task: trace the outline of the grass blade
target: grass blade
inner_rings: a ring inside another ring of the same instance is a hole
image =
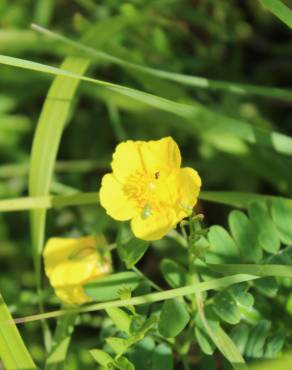
[[[261,4],[271,12],[279,19],[284,23],[290,28],[292,29],[292,10],[280,0],[260,0]]]
[[[218,81],[196,76],[185,75],[152,68],[136,64],[111,55],[102,51],[97,50],[81,43],[75,41],[35,24],[31,24],[33,29],[61,42],[72,47],[80,52],[85,53],[93,60],[102,60],[119,65],[125,68],[144,73],[145,74],[175,82],[183,85],[192,86],[198,88],[222,91],[243,95],[249,94],[275,98],[292,99],[292,89],[285,89],[274,87],[266,87],[254,85],[222,81]]]
[[[7,307],[0,293],[0,357],[4,365],[7,370],[28,370],[37,369],[17,329],[16,325],[12,324],[7,325],[7,322],[13,320]]]
[[[238,274],[230,276],[216,279],[206,282],[202,282],[174,289],[166,290],[161,292],[157,292],[135,297],[128,299],[118,300],[94,304],[93,304],[80,308],[64,310],[60,310],[29,316],[22,318],[18,318],[14,320],[17,323],[21,323],[58,317],[64,315],[79,313],[92,312],[102,310],[113,307],[124,307],[134,305],[150,304],[156,302],[163,301],[168,299],[180,297],[210,290],[215,290],[228,287],[228,286],[242,282],[258,279],[258,276],[243,274]]]
[[[49,91],[40,116],[33,142],[29,175],[29,193],[32,197],[36,197],[49,194],[52,176],[61,137],[68,115],[72,99],[80,81],[62,76],[57,76],[52,85]],[[44,234],[46,213],[45,209],[34,210],[31,214],[31,231],[37,280],[40,281],[40,259],[44,241]],[[81,74],[85,72],[89,64],[89,60],[77,58],[68,57],[62,65],[62,69],[67,70],[74,73]]]
[[[83,76],[77,73],[73,73],[60,68],[53,67],[38,63],[16,58],[0,55],[0,63],[12,66],[60,76],[69,77],[73,79],[89,82],[108,89],[160,110],[175,114],[187,120],[189,124],[180,126],[181,128],[196,135],[203,133],[209,130],[213,130],[233,135],[249,143],[273,149],[277,152],[283,154],[292,155],[292,138],[283,134],[256,127],[249,124],[211,111],[197,103],[194,105],[178,103],[174,101],[136,90],[119,85],[88,77]]]

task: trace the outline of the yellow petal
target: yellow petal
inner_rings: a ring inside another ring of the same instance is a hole
[[[179,176],[179,191],[178,202],[181,209],[186,215],[182,217],[184,217],[190,214],[197,201],[200,190],[201,184],[201,179],[197,172],[194,169],[187,167],[180,169]]]
[[[175,213],[172,209],[164,209],[160,211],[162,212],[152,214],[144,218],[142,214],[132,219],[131,223],[131,227],[134,234],[137,238],[149,241],[154,240],[158,240],[162,238],[169,231],[175,226],[177,222],[176,218]]]
[[[113,155],[113,159],[111,165],[115,178],[123,184],[127,178],[127,177],[138,171],[138,172],[142,172],[144,169],[142,163],[140,154],[139,149],[141,142],[137,141],[133,141],[129,140],[121,143],[117,146]]]
[[[68,304],[82,304],[91,301],[91,298],[86,295],[82,286],[78,285],[77,286],[65,288],[60,288],[55,290],[56,294],[62,302],[64,302]]]
[[[152,173],[156,173],[163,170],[167,171],[179,168],[181,164],[181,157],[179,148],[175,141],[170,137],[166,137],[162,139],[155,141],[143,142],[141,145],[141,156],[145,167],[148,172]]]
[[[137,210],[133,202],[127,198],[123,191],[123,187],[116,179],[112,174],[107,174],[103,177],[100,192],[100,201],[101,205],[105,208],[107,213],[115,220],[124,221],[128,220],[132,218],[137,214]]]
[[[68,285],[71,286],[85,282],[95,274],[96,267],[98,260],[98,255],[96,249],[96,241],[94,237],[89,236],[89,237],[75,239],[67,238],[52,238],[48,240],[44,250],[44,258],[45,270],[50,282],[53,287],[60,287]]]

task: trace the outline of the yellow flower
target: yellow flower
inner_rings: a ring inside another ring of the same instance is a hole
[[[184,218],[190,215],[197,200],[201,185],[201,180],[197,172],[189,167],[181,168],[181,158],[180,151],[175,141],[170,136],[157,141],[128,141],[120,143],[116,148],[111,165],[113,172],[103,177],[100,193],[100,202],[110,216],[116,220],[122,221],[131,220],[131,227],[136,237],[146,240],[157,240],[161,238]]]
[[[43,253],[45,269],[46,274],[57,295],[63,302],[71,304],[81,304],[90,301],[90,298],[85,294],[83,286],[85,283],[94,279],[99,276],[102,276],[111,272],[111,261],[110,256],[102,253],[101,248],[106,243],[104,239],[88,236],[80,238],[52,238],[48,240]]]

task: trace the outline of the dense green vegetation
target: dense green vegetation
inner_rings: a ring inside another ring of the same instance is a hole
[[[0,0],[0,292],[7,305],[0,300],[0,363],[7,369],[94,369],[148,370],[195,369],[246,369],[278,357],[279,365],[263,365],[286,369],[291,360],[282,355],[291,350],[292,340],[292,199],[292,116],[291,111],[292,89],[291,53],[292,2],[275,0],[222,1],[218,0],[132,0],[16,1]],[[162,239],[149,244],[133,238],[128,224],[113,221],[97,201],[102,176],[109,171],[112,154],[117,144],[125,140],[156,140],[171,135],[180,146],[184,166],[195,167],[202,179],[202,190],[195,210],[205,218],[191,218],[185,226],[186,237],[179,226]],[[96,303],[77,307],[68,315],[53,290],[44,274],[42,252],[45,243],[49,237],[78,237],[86,235],[99,235],[111,251],[116,276],[88,283],[84,289]],[[17,329],[10,317],[19,318]]]

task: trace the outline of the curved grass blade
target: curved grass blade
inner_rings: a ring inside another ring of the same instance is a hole
[[[7,322],[12,322],[13,320],[11,315],[0,293],[0,357],[6,369],[11,370],[28,370],[37,369],[21,337],[17,328],[13,323],[8,325]]]
[[[32,196],[40,196],[49,194],[52,177],[62,133],[69,114],[72,100],[80,80],[76,80],[62,76],[57,76],[54,80],[49,90],[39,118],[33,140],[29,173],[29,194]],[[30,215],[30,223],[34,266],[35,270],[37,294],[41,297],[41,256],[44,243],[45,234],[46,212],[46,206],[45,208],[33,209]],[[83,75],[89,64],[89,60],[83,58],[67,57],[60,67],[66,70]],[[44,336],[44,343],[47,350],[50,350],[51,344],[51,334],[49,328],[45,322],[41,322]],[[40,297],[40,310],[43,311],[43,304]]]
[[[258,279],[258,276],[243,274],[239,274],[212,280],[206,282],[202,282],[190,285],[184,287],[157,292],[135,297],[128,299],[118,300],[107,302],[93,304],[80,308],[64,310],[59,310],[15,319],[14,323],[22,323],[58,317],[64,315],[79,313],[92,312],[107,309],[113,307],[124,307],[134,305],[150,304],[156,302],[163,301],[168,299],[180,297],[206,291],[211,290],[215,290],[227,287],[231,285],[247,281]]]
[[[273,148],[276,152],[289,155],[292,155],[292,138],[283,134],[253,126],[243,121],[237,120],[211,111],[197,103],[194,105],[180,103],[151,94],[119,85],[73,73],[60,68],[53,67],[38,63],[16,58],[0,55],[0,63],[16,67],[67,77],[92,83],[133,99],[160,110],[175,114],[187,120],[189,124],[180,126],[181,128],[196,135],[204,133],[213,130],[230,134],[243,140],[249,143],[269,148]]]
[[[29,193],[32,197],[36,197],[49,194],[52,176],[61,137],[68,115],[73,97],[77,88],[79,81],[62,76],[57,76],[50,88],[39,119],[34,137],[32,148],[29,176]],[[34,210],[31,214],[31,231],[37,280],[40,281],[40,259],[44,241],[44,234],[46,214],[45,209]],[[67,70],[74,73],[81,74],[85,72],[89,64],[89,60],[71,57],[69,57],[62,63],[62,69]]]
[[[249,370],[241,354],[236,346],[232,340],[219,325],[210,325],[205,314],[204,308],[204,304],[202,294],[196,292],[196,302],[198,313],[204,327],[210,338],[221,352],[231,364],[234,370]]]
[[[292,10],[280,0],[260,0],[260,3],[271,12],[279,19],[284,23],[290,28],[292,29]]]
[[[133,63],[111,55],[102,51],[97,50],[82,43],[70,39],[62,35],[56,33],[38,25],[32,23],[31,27],[35,30],[53,38],[83,53],[85,52],[91,59],[104,60],[108,62],[116,64],[122,67],[144,73],[145,74],[175,82],[183,85],[192,86],[198,88],[222,91],[227,92],[244,95],[249,94],[275,98],[292,99],[292,89],[285,89],[274,87],[266,87],[248,84],[235,83],[224,81],[218,81],[196,76],[185,75],[147,67]]]

